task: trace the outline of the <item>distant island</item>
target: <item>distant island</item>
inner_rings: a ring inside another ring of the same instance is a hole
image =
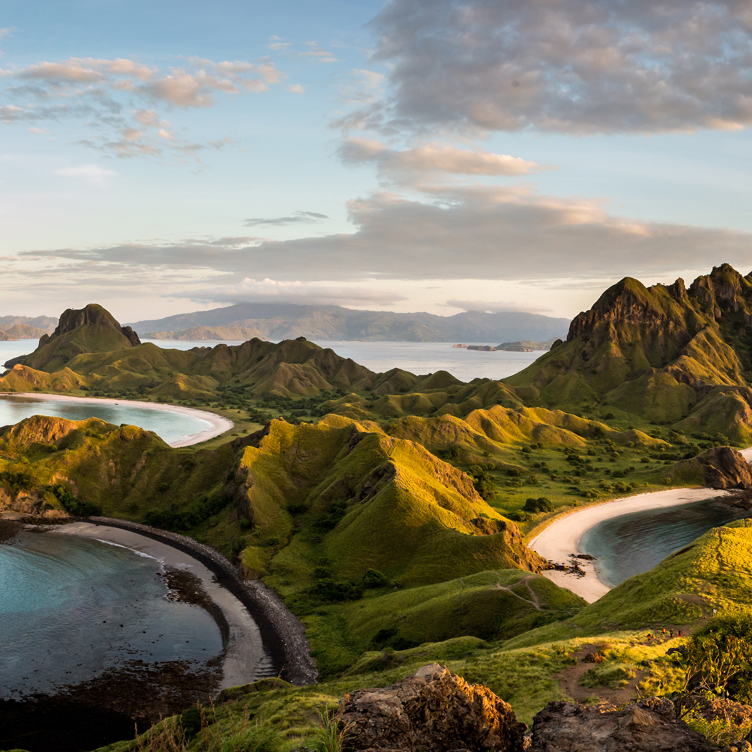
[[[492,352],[497,351],[526,352],[543,351],[549,351],[558,338],[554,338],[545,342],[541,342],[528,340],[509,342],[505,342],[497,346],[483,345],[478,345],[456,344],[452,347],[476,351]]]
[[[443,342],[518,340],[543,341],[566,336],[570,320],[522,312],[507,312],[493,313],[470,311],[447,316],[424,313],[397,313],[386,311],[365,311],[325,305],[301,305],[282,303],[241,303],[232,306],[171,316],[163,319],[137,321],[130,324],[145,339],[206,340],[242,340],[254,338],[278,340],[302,337],[312,340]]]

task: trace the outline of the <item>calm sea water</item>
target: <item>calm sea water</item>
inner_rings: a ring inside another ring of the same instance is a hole
[[[52,693],[58,688],[94,678],[125,660],[141,660],[147,663],[162,661],[189,660],[203,663],[222,652],[221,633],[211,616],[201,607],[168,601],[159,561],[124,548],[89,539],[23,531],[15,544],[0,546],[0,699],[19,699],[35,692]]]
[[[454,348],[451,343],[372,342],[312,340],[322,347],[330,348],[342,357],[349,358],[376,372],[384,372],[396,367],[418,374],[429,374],[443,369],[463,381],[470,381],[475,378],[500,379],[515,374],[536,360],[543,352],[524,353],[500,351],[494,352],[472,351],[462,348]],[[145,340],[153,342],[161,347],[185,350],[202,346],[213,346],[220,343],[211,341]],[[481,343],[468,342],[464,344],[499,344],[485,342]],[[241,342],[227,342],[229,346]]]
[[[102,403],[95,399],[79,402],[63,402],[32,398],[24,398],[12,396],[0,396],[0,426],[12,425],[33,415],[44,415],[65,418],[71,420],[84,420],[94,416],[114,425],[126,424],[138,426],[146,430],[153,431],[168,443],[174,443],[211,428],[211,423],[193,415],[136,406],[125,401],[119,404]]]
[[[664,559],[692,542],[712,528],[724,525],[741,517],[744,513],[709,498],[708,500],[658,510],[635,512],[606,520],[596,525],[584,534],[579,546],[581,551],[596,557],[594,565],[600,580],[612,588],[631,577],[651,570]]]

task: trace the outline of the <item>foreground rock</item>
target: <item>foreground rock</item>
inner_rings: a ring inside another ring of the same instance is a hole
[[[518,722],[510,706],[484,686],[469,684],[436,663],[422,668],[413,676],[385,688],[360,690],[344,697],[341,707],[341,724],[350,726],[350,735],[347,740],[347,747],[354,750],[374,750],[450,752],[456,750],[510,752],[522,752],[525,725]]]
[[[695,458],[702,466],[705,486],[715,489],[752,489],[752,468],[740,453],[728,447],[714,447]]]
[[[673,704],[668,699],[650,698],[637,705],[631,704],[623,708],[616,708],[610,705],[594,706],[575,705],[564,702],[550,702],[534,719],[530,752],[709,752],[717,749],[701,736],[690,729],[684,722],[677,719]]]

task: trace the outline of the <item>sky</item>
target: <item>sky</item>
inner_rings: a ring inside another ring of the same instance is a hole
[[[606,287],[627,274],[648,284],[693,278],[726,261],[746,275],[752,268],[752,6],[748,0],[471,0],[311,1],[196,0],[0,0],[0,315],[57,315],[64,309],[98,301],[126,322],[248,301],[331,304],[375,310],[424,311],[450,316],[465,310],[518,310],[568,318],[589,307]]]

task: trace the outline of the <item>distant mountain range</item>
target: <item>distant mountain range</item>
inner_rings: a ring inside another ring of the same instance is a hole
[[[45,316],[32,317],[14,316],[0,316],[0,341],[6,341],[24,339],[38,339],[45,334],[51,333],[57,324],[58,319]]]
[[[242,303],[227,307],[172,316],[161,319],[134,322],[130,324],[142,338],[198,340],[205,339],[246,339],[254,336],[278,340],[304,337],[315,340],[345,340],[439,342],[486,341],[490,342],[530,340],[543,341],[566,336],[570,320],[520,312],[487,313],[472,311],[445,317],[427,313],[402,313],[354,310],[336,306],[263,303]]]

